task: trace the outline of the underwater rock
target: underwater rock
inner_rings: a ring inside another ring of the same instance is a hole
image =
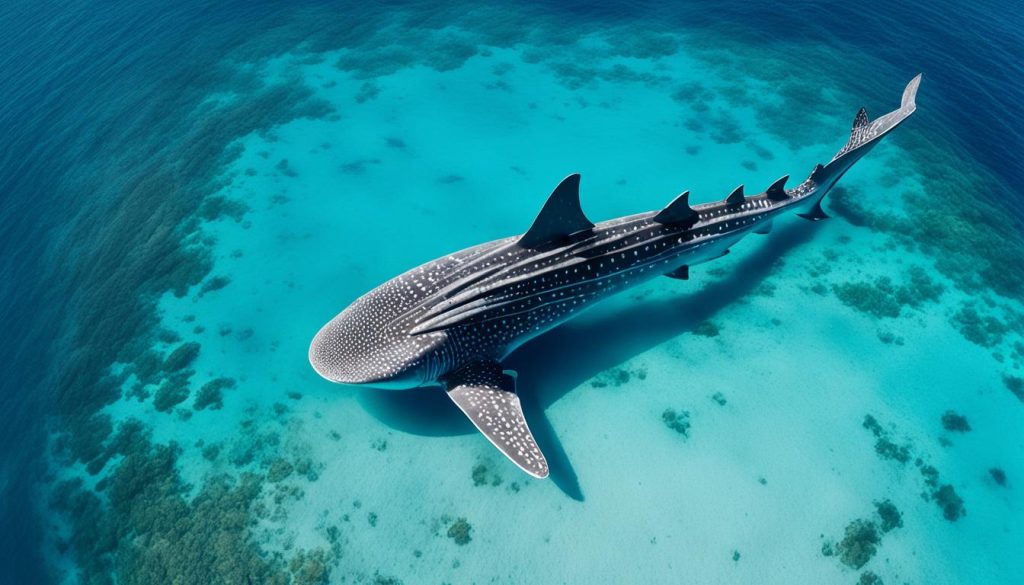
[[[164,371],[171,373],[176,372],[185,368],[191,364],[198,356],[201,345],[197,342],[188,342],[181,345],[172,352],[164,362],[163,367]]]
[[[294,469],[293,465],[284,458],[277,458],[272,461],[267,473],[267,480],[272,483],[279,483],[291,475]]]
[[[876,439],[875,450],[880,458],[894,460],[902,464],[907,463],[911,457],[909,446],[903,445],[899,445],[890,440],[888,433],[872,415],[869,414],[865,416],[862,426],[872,432]]]
[[[200,295],[215,291],[220,290],[227,286],[231,282],[231,278],[226,276],[215,276],[204,282],[200,289]]]
[[[378,572],[374,574],[374,578],[371,585],[405,585],[402,581],[396,577],[392,576],[384,576]]]
[[[968,303],[963,303],[961,307],[952,317],[953,324],[965,339],[983,347],[990,348],[1000,343],[1008,330],[1007,325],[991,315],[979,313],[976,307]]]
[[[359,90],[355,96],[356,103],[364,103],[377,97],[380,93],[380,89],[378,85],[372,81],[366,81],[360,86]]]
[[[377,165],[382,162],[378,159],[374,158],[372,159],[358,159],[342,164],[340,168],[343,173],[357,175],[365,173],[369,165]]]
[[[81,415],[65,418],[66,430],[68,431],[67,444],[70,454],[74,460],[87,463],[101,456],[104,451],[103,443],[112,434],[113,426],[111,415],[104,413],[99,413],[92,415]]]
[[[877,575],[870,571],[866,571],[861,574],[857,585],[884,585],[882,580]]]
[[[289,562],[289,568],[293,579],[291,585],[324,585],[329,583],[330,572],[329,561],[325,552],[321,548],[309,552],[299,551]]]
[[[669,428],[687,438],[691,424],[689,418],[691,414],[687,411],[682,411],[678,412],[671,408],[667,408],[662,414],[663,423]]]
[[[603,388],[611,386],[618,387],[622,386],[630,382],[634,375],[638,379],[643,380],[647,378],[647,373],[645,369],[641,368],[631,371],[620,367],[616,367],[602,372],[591,381],[590,385],[595,388]]]
[[[182,338],[179,334],[174,331],[169,329],[162,328],[157,331],[157,338],[161,343],[171,344],[175,343],[180,342]]]
[[[939,490],[933,494],[933,496],[937,504],[942,509],[944,517],[951,522],[954,522],[966,514],[963,500],[956,492],[953,486],[949,484],[945,484],[939,488]]]
[[[205,198],[199,210],[199,216],[207,221],[214,221],[225,216],[229,217],[235,221],[240,222],[249,209],[245,203],[218,195]]]
[[[447,535],[448,537],[453,539],[456,544],[461,546],[469,543],[472,539],[470,534],[472,527],[465,518],[459,518],[448,528]]]
[[[881,520],[881,532],[886,533],[892,530],[903,526],[902,515],[893,503],[889,500],[885,500],[880,502],[875,502],[876,510]]]
[[[887,317],[892,318],[899,317],[902,307],[896,299],[894,293],[894,289],[890,279],[886,277],[881,277],[872,282],[850,282],[834,285],[833,290],[837,298],[846,305],[859,311],[878,318]]]
[[[719,335],[721,330],[719,325],[712,321],[704,321],[696,326],[691,332],[695,335],[709,337],[715,337]]]
[[[169,377],[160,385],[155,394],[153,400],[153,404],[155,409],[160,412],[168,412],[176,406],[187,399],[190,393],[188,383],[189,379],[194,372],[191,369],[177,372]]]
[[[215,461],[218,457],[220,453],[221,449],[220,445],[216,444],[212,444],[204,447],[201,452],[204,459],[211,461]]]
[[[904,307],[918,308],[925,303],[938,301],[944,291],[944,287],[932,279],[921,266],[912,266],[906,271],[907,279],[903,284],[895,285],[889,277],[884,276],[876,278],[873,282],[865,281],[848,282],[834,285],[833,290],[840,301],[851,308],[878,318],[894,318],[899,317]]]
[[[1003,380],[1005,387],[1017,397],[1022,402],[1024,402],[1024,378],[1011,375],[1004,375]]]
[[[223,395],[222,390],[234,388],[237,385],[234,379],[226,377],[220,377],[208,382],[201,387],[193,405],[194,410],[202,410],[208,408],[212,410],[217,410],[223,407]]]
[[[499,475],[490,469],[490,461],[481,462],[474,466],[472,470],[472,478],[474,486],[478,487],[485,485],[490,485],[494,487],[500,486],[503,482],[503,478]]]
[[[989,469],[990,475],[997,485],[1001,486],[1005,486],[1007,482],[1006,474],[1000,467],[994,467]]]
[[[274,168],[285,176],[293,178],[298,176],[298,174],[290,165],[288,159],[281,159],[275,166]]]
[[[859,519],[852,522],[847,526],[844,538],[836,546],[836,552],[844,565],[854,569],[860,569],[876,554],[881,538],[874,523],[867,520]]]
[[[942,425],[947,431],[956,432],[968,432],[972,430],[967,418],[951,410],[944,412],[941,419]]]
[[[720,406],[724,406],[727,404],[727,400],[723,393],[717,392],[712,395],[711,399]]]
[[[903,337],[895,335],[895,334],[889,331],[878,330],[877,336],[880,341],[888,345],[889,344],[900,346],[904,345],[905,341],[904,341]]]

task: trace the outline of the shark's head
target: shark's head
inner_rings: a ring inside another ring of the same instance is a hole
[[[410,335],[383,317],[377,300],[368,295],[354,303],[321,328],[312,341],[309,350],[309,361],[316,372],[326,379],[338,383],[370,385],[377,388],[394,389],[407,389],[434,383],[439,369],[439,357],[435,350],[445,342],[446,334],[442,332],[419,335]]]

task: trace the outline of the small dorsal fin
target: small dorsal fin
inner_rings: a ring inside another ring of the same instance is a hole
[[[737,205],[742,204],[745,200],[744,191],[744,187],[742,184],[735,188],[732,192],[726,199],[726,205]]]
[[[820,182],[820,180],[824,166],[819,163],[815,166],[810,175],[809,178],[816,183]]]
[[[653,221],[666,225],[679,225],[692,224],[698,219],[699,215],[695,210],[691,208],[688,201],[690,192],[684,191],[654,217]]]
[[[766,192],[767,198],[772,201],[781,201],[788,198],[784,187],[790,175],[784,175],[769,186]]]
[[[852,129],[854,130],[868,126],[870,122],[868,115],[865,108],[861,107],[858,111],[853,122]]]
[[[556,242],[574,233],[593,228],[594,224],[585,216],[580,206],[579,194],[580,174],[574,173],[564,178],[551,194],[530,228],[518,241],[519,245],[529,248],[535,248],[550,242]]]

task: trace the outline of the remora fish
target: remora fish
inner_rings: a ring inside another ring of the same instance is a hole
[[[439,385],[472,422],[506,456],[528,474],[540,478],[548,476],[548,465],[529,429],[516,394],[515,374],[504,370],[500,361],[520,345],[564,322],[600,300],[659,275],[688,279],[689,267],[726,255],[731,246],[749,233],[768,233],[774,217],[792,211],[812,222],[827,218],[820,202],[844,173],[885,135],[915,111],[915,97],[921,78],[919,74],[906,86],[899,109],[871,121],[863,107],[856,113],[849,140],[827,165],[817,165],[807,179],[793,189],[784,189],[788,175],[777,180],[762,193],[746,197],[741,184],[723,201],[691,206],[685,191],[663,209],[593,224],[582,212],[579,199],[579,174],[568,175],[553,191],[528,231],[522,235],[484,243],[424,264],[390,280],[357,299],[316,333],[309,350],[309,362],[320,375],[333,382],[399,389]]]

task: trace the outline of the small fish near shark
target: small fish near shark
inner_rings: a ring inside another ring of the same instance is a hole
[[[916,110],[915,97],[922,75],[917,75],[906,85],[899,108],[871,121],[863,107],[856,114],[849,140],[826,165],[817,165],[806,179],[793,189],[785,189],[786,175],[760,193],[746,196],[741,185],[722,201],[691,206],[686,191],[661,210],[592,223],[580,209],[579,174],[568,175],[554,190],[525,234],[480,244],[421,265],[386,282],[357,299],[316,333],[309,349],[309,361],[317,373],[332,382],[398,389],[440,385],[454,403],[504,455],[527,473],[541,479],[549,474],[548,464],[529,429],[517,395],[515,374],[503,368],[501,361],[520,345],[568,320],[600,300],[660,275],[687,280],[690,267],[726,255],[733,245],[749,233],[769,233],[774,217],[792,211],[811,221],[827,219],[820,202],[844,173],[887,134]]]

